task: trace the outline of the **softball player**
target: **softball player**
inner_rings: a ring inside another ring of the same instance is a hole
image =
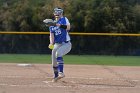
[[[53,82],[55,82],[59,79],[65,77],[64,72],[63,70],[64,66],[63,56],[67,54],[71,49],[71,45],[69,33],[70,28],[70,24],[69,20],[65,17],[63,15],[63,10],[60,8],[55,8],[54,11],[54,13],[53,13],[55,17],[56,25],[52,26],[49,27],[50,33],[50,41],[49,48],[52,48],[52,63],[54,74]]]

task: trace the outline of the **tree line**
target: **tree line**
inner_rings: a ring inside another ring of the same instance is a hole
[[[53,16],[53,9],[58,6],[58,7],[62,7],[64,10],[64,14],[69,20],[71,24],[71,32],[84,32],[89,33],[87,32],[95,33],[93,32],[102,33],[140,33],[140,1],[138,0],[86,0],[88,1],[82,0],[0,0],[0,31],[48,31],[48,28],[44,25],[42,21],[46,18],[52,18]],[[111,36],[109,37],[87,36],[72,36],[73,49],[71,53],[77,53],[82,54],[80,53],[95,54],[129,54],[138,53],[136,52],[140,50],[140,38],[138,37],[115,37]],[[47,35],[0,35],[1,40],[0,45],[1,47],[0,52],[3,53],[48,53],[49,50],[48,50],[47,46],[49,42],[48,37]]]

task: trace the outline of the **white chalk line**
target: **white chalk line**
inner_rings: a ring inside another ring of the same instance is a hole
[[[47,78],[49,77],[41,76],[37,77],[39,76],[34,77],[36,76],[31,77],[33,76],[21,76],[11,75],[7,75],[5,76],[0,76],[0,78],[17,78],[15,79],[20,78],[28,78],[32,79],[41,78]]]
[[[128,79],[117,79],[107,78],[103,78],[95,77],[97,78],[84,77],[64,77],[67,79],[81,79],[94,80],[117,80],[124,81]],[[7,75],[5,76],[0,76],[0,78],[28,78],[32,79],[41,78],[52,79],[52,77],[49,77],[45,76],[47,77],[43,76],[37,77],[33,76],[35,77],[30,76],[30,77],[25,76],[11,75]],[[134,79],[131,80],[130,78],[130,81],[134,81],[139,82],[140,80]]]
[[[51,85],[50,83],[52,83],[52,82],[48,80],[49,81],[45,80],[47,81],[41,81],[46,84],[30,84],[32,85],[28,84],[23,84],[25,85],[19,84],[12,84],[0,83],[0,86],[4,86],[19,87],[49,87],[52,88],[50,87],[55,88],[53,87],[60,88],[67,88],[65,87],[70,88],[73,86],[69,85],[53,85],[55,84]],[[86,87],[93,88],[117,88],[114,86],[99,85],[97,84],[98,85],[94,84],[96,85],[79,85],[76,87],[84,88],[88,88]],[[67,79],[80,79],[95,80],[107,80],[104,78],[90,78],[86,77],[88,78],[84,77],[64,77]],[[39,78],[45,78],[43,77],[28,77],[22,76],[12,75],[8,75],[10,76],[0,76],[0,78],[3,77],[2,78],[6,77],[11,78],[28,78],[32,79]],[[130,87],[132,86],[123,86],[125,87],[121,86],[116,86],[120,88],[140,88],[140,86]],[[122,81],[127,79],[110,79],[113,80],[122,80]],[[132,81],[139,82],[140,80],[139,80],[133,79],[135,80],[130,80]],[[75,84],[77,83],[73,81],[69,81],[71,82],[70,83]],[[50,77],[46,77],[46,79],[53,79]],[[109,78],[108,80],[110,80]]]
[[[65,78],[72,79],[81,79],[94,80],[115,80],[113,81],[117,80],[124,81],[128,79],[115,79],[109,78],[111,79],[107,78],[92,78],[80,77],[67,77]],[[134,79],[129,81],[136,81],[136,82],[140,81],[140,80]]]

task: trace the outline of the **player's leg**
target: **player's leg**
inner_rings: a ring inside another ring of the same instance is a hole
[[[62,44],[61,47],[60,45],[56,52],[56,57],[58,57],[56,58],[61,57],[65,55],[70,52],[71,48],[72,47],[71,42],[67,42],[69,43]]]
[[[63,61],[63,57],[57,57],[58,66],[59,72],[62,72],[63,74],[63,68],[64,62]]]
[[[62,44],[62,46],[56,51],[56,55],[58,64],[58,67],[61,77],[64,77],[63,73],[64,71],[63,72],[64,67],[64,63],[63,58],[62,56],[66,55],[71,49],[71,43],[69,41],[68,43]]]
[[[60,79],[61,78],[65,77],[64,73],[63,72],[64,65],[63,58],[64,57],[57,57],[58,66],[59,74]]]
[[[59,44],[54,44],[54,49],[52,51],[52,63],[54,74],[54,78],[57,78],[58,76],[58,66],[56,56],[56,52],[59,48],[61,45]]]

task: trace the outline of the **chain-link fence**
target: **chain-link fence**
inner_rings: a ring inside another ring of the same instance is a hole
[[[78,35],[79,34],[73,35],[73,34],[71,35],[72,49],[70,53],[73,54],[81,55],[83,54],[88,55],[92,54],[97,55],[140,55],[140,37],[138,36],[123,36],[123,34],[119,35],[93,35],[89,34],[89,35],[82,34]],[[0,53],[9,53],[26,54],[49,54],[50,52],[49,47],[48,49],[49,41],[49,35],[47,34],[22,34],[18,33],[20,34],[1,34],[0,36],[1,40],[0,45]]]

